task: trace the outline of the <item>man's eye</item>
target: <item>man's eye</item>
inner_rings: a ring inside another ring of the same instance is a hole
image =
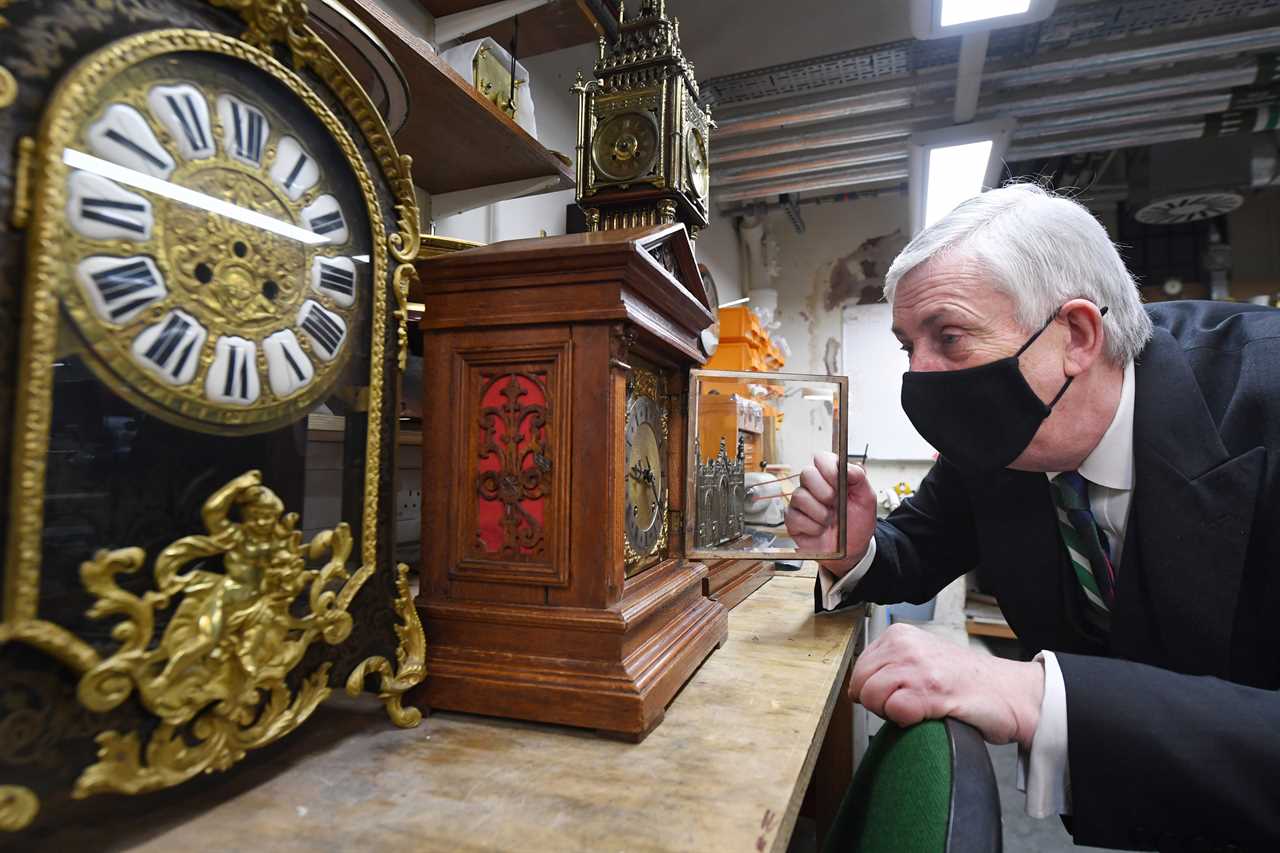
[[[940,335],[940,342],[945,346],[950,346],[958,343],[961,337],[962,336],[958,334],[944,333]]]

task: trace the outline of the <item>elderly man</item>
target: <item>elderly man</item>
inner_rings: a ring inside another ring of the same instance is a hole
[[[971,723],[992,743],[1018,742],[1026,760],[1028,811],[1037,816],[1061,813],[1079,844],[1142,849],[1280,849],[1280,497],[1280,311],[1252,305],[1186,302],[1143,307],[1133,281],[1099,223],[1081,206],[1026,183],[995,190],[968,201],[915,238],[894,262],[885,281],[896,335],[910,358],[901,393],[904,411],[941,455],[912,497],[886,519],[876,521],[874,495],[861,468],[849,466],[847,495],[835,495],[837,459],[829,453],[804,472],[787,514],[787,527],[800,546],[833,549],[836,511],[847,513],[848,559],[822,565],[816,596],[820,611],[860,602],[925,602],[956,577],[976,568],[985,588],[994,592],[1032,662],[985,657],[906,626],[893,626],[858,659],[852,678],[852,696],[870,710],[902,725],[949,715]]]

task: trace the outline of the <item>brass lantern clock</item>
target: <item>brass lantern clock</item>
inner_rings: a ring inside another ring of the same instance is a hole
[[[160,0],[84,3],[56,1],[7,7],[0,42],[0,213],[7,225],[0,262],[0,339],[6,349],[0,370],[0,436],[9,451],[2,481],[4,577],[0,649],[0,828],[17,830],[51,820],[68,801],[105,793],[142,794],[224,769],[303,724],[334,687],[378,692],[395,722],[411,727],[421,716],[400,697],[424,675],[424,639],[403,568],[392,561],[391,491],[399,377],[406,344],[404,300],[420,237],[411,177],[373,103],[306,22],[306,4],[292,0]],[[321,482],[309,462],[308,425],[316,414],[340,423],[341,482]]]
[[[665,0],[643,0],[637,14],[628,20],[620,9],[618,39],[612,44],[602,39],[593,82],[579,80],[573,89],[579,96],[577,201],[584,211],[589,231],[684,223],[693,238],[709,223],[708,139],[712,124],[708,108],[699,105],[699,91],[693,68],[681,51],[678,21],[666,17]]]

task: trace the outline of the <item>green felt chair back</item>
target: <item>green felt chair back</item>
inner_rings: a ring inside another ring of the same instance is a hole
[[[1002,848],[998,791],[988,754],[980,735],[971,727],[953,720],[933,720],[904,729],[887,722],[874,737],[857,770],[822,850],[826,853],[999,853]]]

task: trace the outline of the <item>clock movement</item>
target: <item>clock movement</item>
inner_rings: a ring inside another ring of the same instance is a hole
[[[304,3],[247,0],[55,1],[6,7],[0,37],[0,236],[0,337],[6,350],[0,384],[0,430],[8,448],[0,531],[5,557],[0,648],[0,827],[14,831],[53,818],[66,802],[105,793],[142,794],[222,770],[302,724],[334,687],[377,690],[397,724],[415,725],[421,714],[400,699],[423,676],[424,640],[403,567],[393,563],[391,517],[399,367],[406,351],[404,299],[418,247],[418,217],[409,171],[367,95],[307,24]],[[344,477],[332,519],[316,510],[306,464],[308,422],[318,415],[340,424]]]
[[[678,22],[666,16],[665,0],[643,0],[636,15],[628,20],[620,7],[617,40],[601,40],[594,81],[579,80],[574,88],[579,98],[577,165],[578,204],[583,208],[589,231],[684,222],[693,238],[708,224],[709,202],[708,134],[712,126],[708,109],[701,105],[693,67],[681,51]]]

